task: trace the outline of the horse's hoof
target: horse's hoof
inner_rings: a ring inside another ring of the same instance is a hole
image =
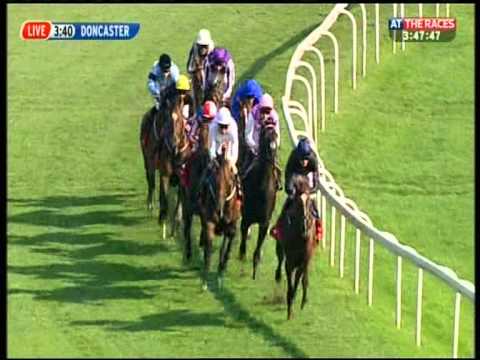
[[[223,274],[219,275],[218,274],[217,280],[217,284],[219,289],[222,289],[223,287],[224,279]]]
[[[159,223],[163,223],[167,218],[167,212],[165,211],[160,211],[159,216]]]

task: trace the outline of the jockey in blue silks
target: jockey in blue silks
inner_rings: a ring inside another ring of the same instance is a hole
[[[249,97],[254,97],[254,106],[259,103],[260,99],[263,94],[263,90],[259,83],[255,80],[250,79],[243,82],[240,86],[236,91],[232,101],[232,114],[235,120],[238,122],[240,118],[240,103]]]

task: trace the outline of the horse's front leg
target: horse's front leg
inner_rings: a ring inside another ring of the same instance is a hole
[[[242,217],[241,224],[241,240],[239,252],[239,260],[244,261],[246,257],[246,250],[247,246],[248,232],[250,224],[247,224],[244,217]]]
[[[179,226],[183,219],[183,207],[184,209],[183,202],[185,201],[181,200],[185,197],[185,191],[186,191],[183,187],[179,185],[178,189],[177,198],[174,215],[173,222],[171,230],[171,236],[174,237],[177,232]]]
[[[166,220],[168,212],[168,200],[167,195],[169,184],[170,178],[167,174],[163,173],[161,173],[160,178],[160,182],[159,203],[159,207],[160,209],[158,223],[161,224]]]
[[[146,176],[148,188],[147,202],[147,206],[148,210],[152,211],[153,209],[153,195],[155,187],[155,165],[153,156],[152,155],[150,159],[145,151],[143,154],[144,159],[144,163]]]
[[[226,270],[227,268],[227,264],[230,257],[231,248],[234,241],[235,236],[236,232],[235,226],[237,226],[233,223],[232,223],[228,225],[225,231],[224,241],[224,243],[226,239],[226,248],[223,253],[221,259],[221,263],[219,263],[219,275],[223,276],[223,274]],[[222,243],[222,247],[223,249],[223,245]]]
[[[212,247],[214,235],[215,223],[210,221],[206,221],[206,235],[204,247],[204,264],[202,284],[203,291],[207,289],[207,281],[211,263]]]
[[[185,258],[187,261],[191,259],[192,253],[191,229],[193,217],[193,214],[190,208],[186,203],[184,207],[183,229],[185,245]]]
[[[278,262],[277,268],[275,272],[275,281],[279,284],[281,280],[281,271],[282,271],[281,267],[285,256],[283,247],[281,243],[277,239],[276,244],[276,254]]]
[[[253,278],[255,281],[256,275],[256,273],[258,265],[261,259],[261,249],[267,233],[268,227],[268,222],[264,222],[266,223],[259,224],[259,229],[257,243],[253,258]]]

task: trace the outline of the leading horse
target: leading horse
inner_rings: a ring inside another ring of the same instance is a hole
[[[303,309],[307,301],[308,277],[309,265],[318,243],[316,239],[315,224],[315,220],[311,210],[311,204],[312,200],[309,194],[310,188],[307,178],[302,176],[296,176],[294,180],[295,191],[292,202],[281,220],[283,232],[282,238],[276,242],[276,253],[278,261],[278,265],[275,274],[275,279],[278,284],[281,280],[281,264],[286,257],[285,266],[287,278],[287,319],[290,320],[293,316],[292,306],[300,279],[302,280],[303,292],[302,296],[301,309]]]

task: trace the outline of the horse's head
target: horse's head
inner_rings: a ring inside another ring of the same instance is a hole
[[[255,97],[253,96],[247,96],[246,98],[240,101],[240,107],[242,110],[247,112],[247,114],[251,112],[255,103]]]
[[[223,218],[226,203],[232,199],[235,193],[236,189],[235,190],[234,174],[233,170],[229,162],[226,158],[225,151],[220,155],[218,155],[214,161],[215,165],[213,169],[214,175],[214,183],[215,189],[213,192],[213,198],[215,206],[214,208],[216,213],[220,219]]]
[[[215,65],[215,64],[210,66],[211,76],[212,79],[210,84],[207,88],[204,100],[210,100],[214,101],[218,108],[222,105],[223,95],[226,89],[225,76],[226,70],[224,66]]]
[[[188,143],[187,137],[185,133],[185,120],[182,112],[183,104],[183,100],[182,95],[179,94],[172,108],[168,111],[169,115],[167,118],[169,121],[167,128],[167,140],[171,148],[171,152],[174,158],[176,158],[181,155]]]
[[[307,178],[301,175],[297,176],[293,175],[295,176],[294,180],[293,178],[295,190],[293,199],[292,212],[293,216],[291,217],[295,222],[294,226],[299,230],[303,238],[307,239],[309,235],[309,231],[314,231],[311,229],[314,229],[313,224],[314,220],[313,215],[310,210],[311,206],[310,187]]]
[[[278,147],[277,144],[277,138],[278,136],[276,132],[274,124],[267,124],[262,127],[260,135],[259,153],[261,158],[271,161],[273,161],[276,159]]]
[[[203,149],[204,150],[208,150],[209,142],[209,129],[210,123],[208,120],[202,119],[199,126],[198,134],[199,144],[199,148]]]

